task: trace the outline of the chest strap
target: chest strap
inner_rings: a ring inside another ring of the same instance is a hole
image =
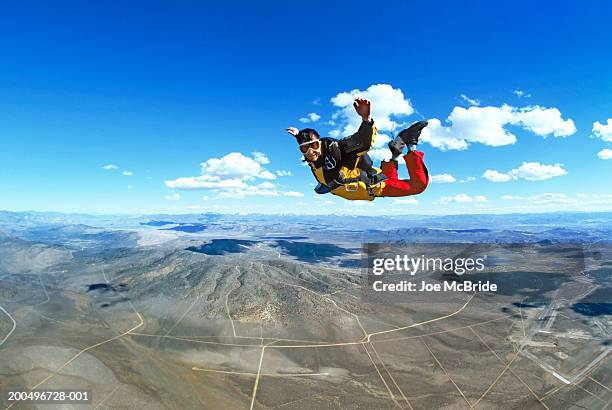
[[[365,171],[361,170],[359,177],[345,178],[341,172],[339,177],[329,183],[325,185],[321,184],[321,189],[317,189],[320,187],[315,188],[315,192],[323,194],[329,192],[342,186],[347,186],[348,184],[362,182],[364,183],[368,191],[368,195],[372,197],[375,196],[373,192],[372,187],[389,178],[381,172],[369,175]],[[328,191],[322,188],[325,187],[329,189]]]

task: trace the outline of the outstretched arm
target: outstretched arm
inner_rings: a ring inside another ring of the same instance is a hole
[[[356,98],[353,105],[357,113],[362,119],[365,122],[370,122],[371,120],[370,116],[371,108],[371,103],[368,99],[362,98]]]
[[[357,132],[350,136],[346,137],[340,141],[340,145],[344,152],[349,153],[360,153],[368,151],[373,144],[376,134],[376,129],[373,124],[373,120],[370,116],[371,110],[371,103],[369,100],[362,98],[356,98],[353,105],[358,115],[362,118],[362,122]]]

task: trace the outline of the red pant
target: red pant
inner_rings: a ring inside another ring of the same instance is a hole
[[[425,190],[429,181],[428,171],[423,161],[424,153],[419,151],[413,151],[406,154],[404,157],[410,178],[409,180],[399,180],[396,161],[382,161],[381,166],[382,171],[388,178],[385,182],[385,186],[382,191],[382,196],[387,197],[399,197],[419,194]]]

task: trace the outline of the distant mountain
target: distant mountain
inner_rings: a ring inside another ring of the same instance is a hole
[[[72,254],[70,250],[62,246],[53,246],[29,241],[0,234],[0,272],[11,274],[20,273],[28,273],[32,272],[37,273],[55,265],[72,259]]]

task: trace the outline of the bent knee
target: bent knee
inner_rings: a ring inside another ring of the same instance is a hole
[[[415,192],[415,194],[419,194],[425,191],[428,185],[428,181],[419,181],[413,184],[413,189]]]

